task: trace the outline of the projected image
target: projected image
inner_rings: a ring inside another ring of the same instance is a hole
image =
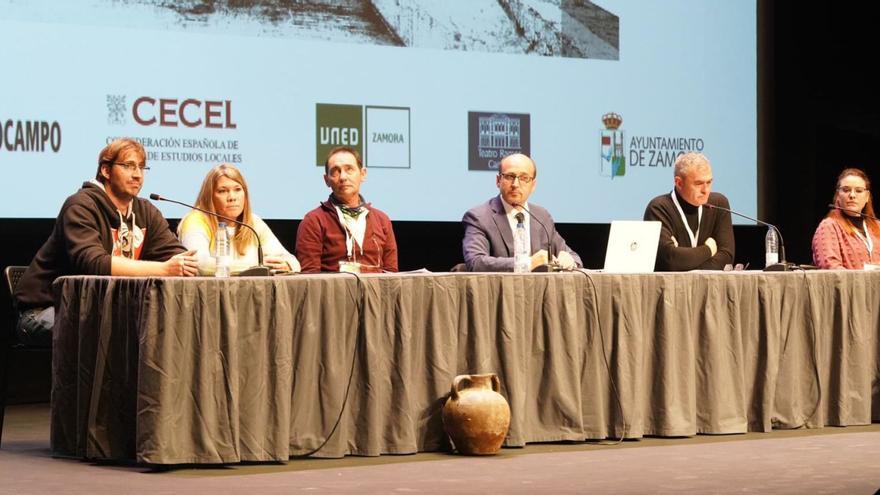
[[[529,155],[537,162],[541,177],[535,201],[554,212],[556,222],[583,224],[642,218],[649,200],[672,189],[674,158],[685,151],[701,151],[710,158],[717,186],[740,211],[753,211],[757,202],[756,10],[754,0],[715,3],[707,10],[705,0],[208,0],[0,0],[0,40],[8,73],[0,99],[0,159],[12,184],[40,183],[39,198],[27,188],[11,188],[0,202],[0,217],[52,218],[73,187],[93,173],[95,153],[114,138],[128,136],[142,142],[148,154],[147,191],[179,198],[194,198],[208,169],[226,161],[244,169],[262,215],[271,219],[299,218],[328,193],[322,178],[327,152],[338,145],[355,148],[370,171],[366,195],[395,220],[459,222],[464,212],[495,192],[500,161],[514,152]],[[699,76],[675,68],[683,61],[699,64]],[[164,204],[172,218],[181,211]]]
[[[326,41],[454,50],[613,60],[619,60],[619,17],[586,0],[304,0],[300,1],[280,0],[123,0],[112,2],[116,8],[127,7],[156,15],[152,21],[146,16],[137,16],[147,27],[177,28],[192,31],[220,31]]]

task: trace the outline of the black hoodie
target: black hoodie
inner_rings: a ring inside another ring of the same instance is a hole
[[[68,275],[110,275],[112,254],[120,223],[120,214],[103,189],[91,182],[85,182],[79,191],[66,199],[59,213],[51,235],[36,254],[16,288],[15,295],[19,310],[51,306],[53,302],[51,285],[57,277]],[[134,223],[142,234],[142,241],[135,243],[133,259],[155,261],[164,261],[176,254],[185,251],[159,210],[148,201],[140,198],[134,198],[129,216],[126,220],[127,229],[134,229]]]

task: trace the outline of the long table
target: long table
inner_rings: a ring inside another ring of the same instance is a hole
[[[880,418],[880,273],[816,271],[786,273],[716,272],[627,275],[602,273],[492,274],[303,275],[268,278],[157,278],[61,277],[55,284],[57,319],[54,334],[51,445],[54,455],[158,464],[281,461],[313,451],[320,457],[414,453],[448,448],[440,413],[454,376],[467,373],[497,372],[513,415],[505,446],[521,446],[530,442],[738,433],[783,428],[867,424]]]

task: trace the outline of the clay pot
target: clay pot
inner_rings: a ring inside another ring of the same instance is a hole
[[[450,395],[443,408],[442,417],[445,431],[449,436],[458,452],[468,455],[490,455],[498,452],[506,436],[510,422],[510,409],[508,403],[500,393],[500,380],[496,374],[459,375],[454,379]]]

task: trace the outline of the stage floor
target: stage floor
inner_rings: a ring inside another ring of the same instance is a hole
[[[481,458],[457,456],[443,453],[334,459],[297,460],[284,463],[237,464],[232,466],[164,469],[159,471],[141,466],[124,466],[51,458],[49,447],[49,408],[47,404],[9,406],[0,454],[0,494],[57,493],[61,494],[174,493],[208,494],[339,493],[563,493],[820,493],[875,494],[880,488],[880,424],[839,428],[828,428],[685,438],[648,438],[616,444],[600,443],[530,444],[523,448],[503,449],[498,456]]]

